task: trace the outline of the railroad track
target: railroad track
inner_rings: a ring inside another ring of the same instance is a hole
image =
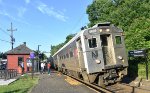
[[[112,93],[114,92],[110,90],[96,85],[86,82],[82,80],[76,78],[72,76],[66,75],[67,76],[68,76],[76,80],[89,87],[97,91],[97,92],[104,93]]]
[[[76,80],[89,87],[97,91],[97,92],[104,93],[150,93],[150,90],[141,89],[141,88],[128,85],[129,84],[122,83],[118,83],[104,87],[101,87],[95,84],[92,84],[84,81],[76,78],[72,76],[66,75],[67,76],[68,76]]]

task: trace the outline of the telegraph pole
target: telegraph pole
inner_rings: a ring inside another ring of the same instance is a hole
[[[40,53],[39,48],[41,45],[38,45],[38,73],[40,70],[39,71],[40,62],[39,53],[39,51]]]
[[[17,29],[13,29],[12,25],[12,21],[11,24],[11,28],[6,31],[11,31],[11,36],[10,34],[11,40],[12,49],[13,49],[13,45],[15,41],[15,38],[13,36],[13,31],[17,31]]]

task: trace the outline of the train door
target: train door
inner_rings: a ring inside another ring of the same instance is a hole
[[[78,53],[77,51],[78,55],[79,64],[80,68],[83,68],[84,64],[83,53],[81,40],[79,37],[76,42],[77,48]]]
[[[113,51],[112,53],[113,48],[112,39],[110,34],[103,34],[105,35],[100,35],[101,43],[103,55],[104,61],[104,65],[110,65],[114,64],[113,57]]]

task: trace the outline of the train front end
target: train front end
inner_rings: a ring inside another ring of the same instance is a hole
[[[102,24],[98,24],[92,28],[88,29],[84,32],[83,37],[85,38],[81,41],[84,42],[84,46],[85,45],[83,49],[84,52],[83,53],[85,62],[85,66],[88,74],[89,80],[92,84],[92,82],[97,82],[100,86],[104,84],[107,85],[107,84],[116,82],[120,81],[123,77],[123,76],[127,75],[127,71],[128,63],[127,58],[124,41],[124,34],[122,30],[109,23],[100,23]]]

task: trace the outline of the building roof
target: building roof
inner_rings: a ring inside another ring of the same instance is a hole
[[[26,43],[22,44],[12,50],[7,51],[6,54],[31,54],[29,53],[34,51],[30,49],[26,46]]]

